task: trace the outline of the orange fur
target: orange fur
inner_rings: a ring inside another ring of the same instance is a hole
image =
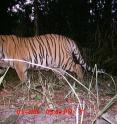
[[[74,41],[66,37],[60,35],[50,34],[46,34],[48,35],[44,35],[32,37],[18,37],[14,35],[1,35],[0,38],[0,56],[2,56],[2,58],[18,59],[23,60],[50,67],[55,68],[61,68],[64,70],[68,70],[72,72],[74,72],[81,78],[83,78],[82,68],[81,65],[83,63],[84,65],[84,62],[81,55],[79,50],[77,46],[74,42]],[[8,65],[15,69],[21,81],[26,81],[27,79],[27,69],[31,68],[31,67],[35,68],[33,66],[25,63],[17,62],[8,62]],[[79,59],[79,64],[75,63],[74,59],[73,58],[73,53],[75,57],[76,56],[78,62]],[[3,53],[3,57],[2,55]]]

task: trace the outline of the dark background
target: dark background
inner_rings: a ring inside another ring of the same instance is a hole
[[[49,33],[53,33],[60,34],[67,36],[75,40],[79,46],[85,59],[90,65],[94,66],[95,63],[97,63],[99,67],[99,68],[103,68],[108,72],[113,74],[116,75],[117,69],[117,0],[32,0],[28,4],[28,0],[1,0],[0,3],[0,34],[14,34],[20,36],[31,36]]]

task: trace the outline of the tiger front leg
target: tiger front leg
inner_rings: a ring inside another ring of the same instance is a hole
[[[26,64],[18,62],[16,63],[15,64],[15,69],[20,80],[24,82],[27,81],[28,81],[27,72]]]

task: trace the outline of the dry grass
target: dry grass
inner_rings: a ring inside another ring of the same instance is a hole
[[[117,96],[113,97],[113,99],[111,99],[114,94],[116,94],[117,92],[115,86],[115,82],[113,78],[105,75],[105,79],[100,79],[98,76],[98,71],[96,71],[96,72],[92,78],[91,77],[87,77],[86,79],[81,82],[77,79],[68,74],[70,76],[63,76],[63,79],[59,80],[55,74],[51,71],[44,71],[36,72],[32,71],[34,72],[30,72],[31,77],[31,81],[30,83],[26,82],[24,83],[19,81],[12,78],[11,79],[12,75],[7,78],[7,83],[4,85],[5,89],[1,91],[0,100],[0,108],[1,112],[0,121],[4,121],[4,124],[6,123],[11,116],[9,115],[14,115],[15,120],[14,118],[11,123],[15,122],[17,124],[24,124],[20,122],[22,121],[23,122],[28,116],[32,117],[33,116],[34,118],[33,123],[38,124],[44,123],[51,124],[56,124],[60,123],[67,124],[67,123],[72,124],[72,123],[77,124],[89,124],[94,123],[94,121],[106,111],[109,109],[112,104],[116,102],[116,100]],[[20,109],[21,110],[33,110],[35,109],[40,111],[40,114],[32,115],[35,113],[29,114],[30,113],[24,114],[19,115],[15,112]],[[53,113],[46,113],[48,109],[53,110]],[[111,97],[109,93],[111,90],[111,86],[112,87],[113,95],[111,92]],[[66,107],[67,108],[71,109],[65,113],[65,112]],[[9,110],[8,111],[6,115],[5,116],[5,111]],[[51,121],[47,123],[46,119]],[[38,121],[36,123],[35,117]],[[11,108],[12,110],[14,112],[11,112]],[[58,109],[60,111],[57,113]],[[110,91],[107,90],[109,89]],[[116,111],[117,113],[117,108]]]

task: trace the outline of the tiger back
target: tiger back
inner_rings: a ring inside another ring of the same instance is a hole
[[[64,36],[53,34],[45,34],[47,35],[43,35],[32,37],[18,37],[14,35],[0,35],[0,59],[15,59],[24,60],[29,62],[34,63],[51,68],[62,69],[66,71],[68,70],[68,71],[76,73],[80,78],[83,78],[82,66],[85,70],[87,68],[86,64],[83,59],[77,46],[73,40]],[[34,65],[26,63],[15,61],[9,61],[5,62],[6,64],[15,69],[21,81],[27,81],[28,79],[27,74],[27,70],[31,68],[34,68]],[[77,61],[77,62],[75,61],[76,59]],[[75,60],[74,58],[75,56]]]

